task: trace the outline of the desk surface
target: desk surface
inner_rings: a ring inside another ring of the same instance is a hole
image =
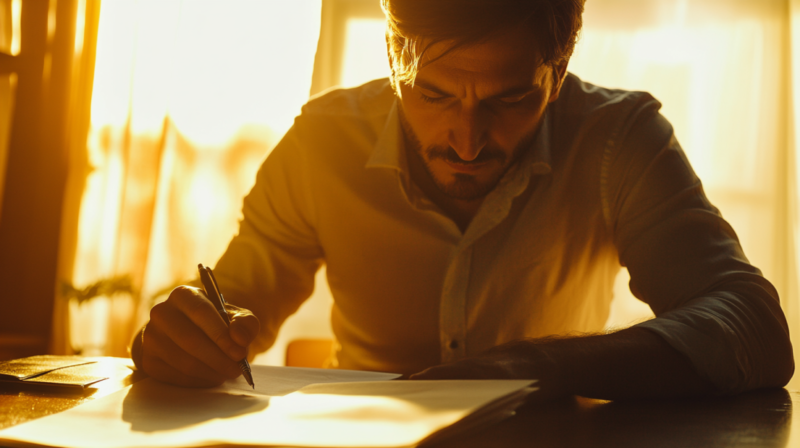
[[[621,403],[579,398],[540,406],[529,406],[522,409],[513,417],[495,425],[436,446],[465,448],[494,446],[515,447],[668,447],[800,447],[800,416],[792,416],[793,404],[800,405],[800,393],[779,389],[761,391],[730,398],[694,400],[640,402]],[[111,378],[84,395],[69,395],[4,388],[0,390],[0,429],[62,411],[117,391],[141,378],[129,369],[130,360],[117,358],[99,358],[98,371]]]

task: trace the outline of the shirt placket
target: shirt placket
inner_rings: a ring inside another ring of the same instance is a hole
[[[528,170],[524,170],[503,183],[487,197],[486,202],[451,255],[443,285],[440,301],[440,348],[442,363],[454,362],[467,356],[468,306],[471,273],[475,242],[505,219],[509,213],[513,199],[527,187],[530,175]]]
[[[449,266],[443,287],[440,308],[440,350],[443,363],[453,362],[466,356],[466,344],[467,322],[466,306],[473,246],[471,244],[464,246],[460,245],[456,247]]]

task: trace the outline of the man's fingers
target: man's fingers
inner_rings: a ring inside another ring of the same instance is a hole
[[[147,347],[147,352],[144,357],[151,358],[153,357],[158,358],[171,367],[186,376],[202,379],[217,384],[222,382],[228,378],[182,349],[166,335],[161,332],[156,326],[151,326],[146,331],[145,336]]]
[[[410,376],[409,379],[414,380],[430,380],[453,379],[464,379],[471,378],[471,376],[465,376],[468,372],[465,368],[460,365],[463,363],[455,363],[445,364],[431,367]]]
[[[232,360],[237,361],[243,359],[246,355],[246,350],[240,345],[235,342],[232,338],[228,327],[211,302],[200,294],[199,290],[186,288],[193,294],[174,294],[173,305],[198,327]]]
[[[155,324],[153,330],[164,334],[167,339],[189,355],[197,359],[227,378],[235,378],[239,372],[234,360],[220,348],[218,344],[211,340],[203,329],[199,328],[192,320],[178,309],[161,304],[151,309],[151,322]],[[228,335],[231,344],[236,346],[243,358],[245,349],[233,343]],[[167,363],[174,365],[173,360],[169,358],[163,358]]]
[[[231,337],[236,344],[246,348],[256,337],[260,329],[260,324],[257,317],[253,313],[248,310],[236,307],[232,305],[227,305],[227,309],[231,324],[229,329]]]
[[[139,352],[143,370],[155,378],[174,384],[197,387],[208,387],[239,376],[241,372],[237,363],[247,355],[247,347],[259,332],[259,320],[247,310],[233,307],[228,311],[231,318],[230,327],[201,290],[190,287],[179,287],[174,290],[166,301],[153,307],[150,313],[150,320],[143,335]]]
[[[408,377],[412,380],[429,380],[452,379],[502,379],[513,378],[503,368],[500,364],[491,359],[477,358],[469,358],[455,362],[431,367]]]
[[[409,379],[414,380],[430,380],[453,379],[465,379],[462,372],[455,368],[450,364],[447,365],[437,366],[426,369],[410,376]]]

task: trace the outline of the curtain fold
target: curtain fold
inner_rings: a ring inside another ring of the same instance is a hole
[[[80,204],[85,187],[85,181],[90,169],[87,156],[86,146],[87,136],[89,131],[95,60],[101,0],[79,0],[78,5],[74,60],[72,70],[72,86],[70,99],[69,148],[69,170],[64,196],[57,275],[60,280],[71,279],[74,267],[74,257],[77,241]],[[55,354],[73,354],[70,342],[69,327],[68,300],[60,287],[55,293],[53,320],[49,352]]]

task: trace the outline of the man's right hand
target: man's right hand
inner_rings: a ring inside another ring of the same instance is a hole
[[[237,362],[247,356],[247,348],[259,332],[259,321],[250,311],[227,304],[227,311],[232,324],[228,327],[213,305],[206,297],[203,291],[194,287],[182,286],[172,291],[166,301],[153,307],[150,313],[150,321],[135,338],[131,351],[136,365],[150,376],[164,382],[187,387],[210,387],[218,385],[226,380],[238,377],[242,373]]]

